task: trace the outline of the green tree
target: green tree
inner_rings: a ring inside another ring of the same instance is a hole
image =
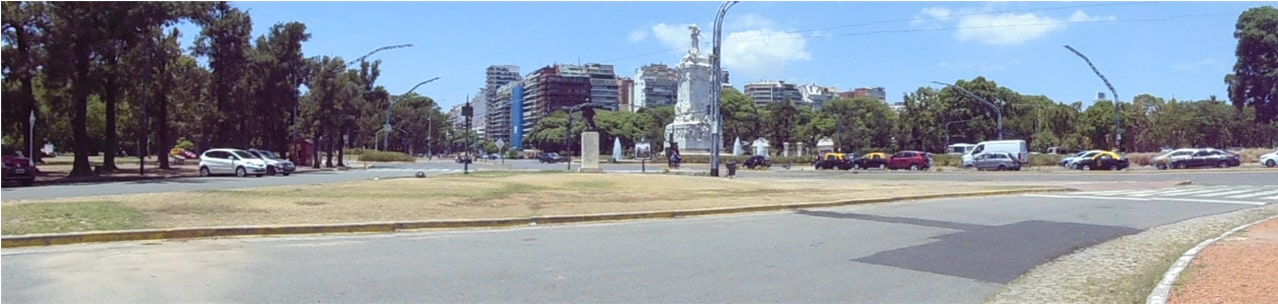
[[[1256,109],[1257,119],[1265,123],[1273,121],[1278,115],[1278,9],[1268,5],[1249,9],[1240,15],[1236,24],[1234,35],[1238,42],[1235,54],[1237,58],[1232,74],[1226,75],[1225,81],[1229,88],[1229,97],[1235,107],[1251,106]]]
[[[767,135],[773,151],[781,151],[784,147],[785,142],[795,142],[797,126],[799,126],[799,112],[791,100],[786,99],[782,102],[769,104],[767,108],[770,115],[767,120],[770,128],[766,130]]]
[[[212,72],[211,90],[214,102],[215,116],[205,127],[205,139],[210,141],[200,146],[247,146],[250,142],[250,135],[257,132],[248,132],[246,125],[252,116],[247,112],[254,108],[247,104],[251,95],[249,84],[246,78],[250,73],[250,40],[252,23],[249,14],[224,2],[217,4],[210,14],[196,21],[203,28],[193,48],[195,55],[206,56]]]

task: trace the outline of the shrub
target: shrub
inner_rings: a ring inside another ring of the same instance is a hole
[[[346,155],[360,155],[364,154],[365,150],[362,148],[347,148],[342,152]]]
[[[179,139],[178,139],[174,147],[177,148],[185,150],[191,150],[194,148],[195,144],[185,138],[181,138]]]
[[[1143,153],[1129,153],[1122,155],[1128,159],[1131,167],[1143,166],[1147,166],[1151,165],[1152,158],[1159,156],[1164,153],[1145,152]]]
[[[359,161],[372,162],[411,162],[415,161],[415,158],[406,154],[400,152],[378,151],[367,150],[369,151],[363,151],[359,156]]]

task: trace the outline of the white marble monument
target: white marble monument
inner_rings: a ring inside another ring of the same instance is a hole
[[[699,44],[700,29],[694,24],[689,27],[691,34],[691,47],[686,55],[682,59],[677,67],[681,75],[675,108],[675,117],[673,122],[665,127],[665,137],[678,144],[681,153],[690,155],[701,154],[709,154],[711,146],[712,119],[708,112],[714,88],[712,67],[708,58],[700,53]]]

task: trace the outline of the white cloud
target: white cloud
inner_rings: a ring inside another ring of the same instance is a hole
[[[963,9],[953,10],[942,7],[925,7],[920,14],[914,16],[911,22],[912,26],[937,29],[946,27],[952,21],[955,32],[955,38],[962,42],[972,41],[992,45],[1013,45],[1022,44],[1066,29],[1070,23],[1096,22],[1117,20],[1115,16],[1092,16],[1080,10],[1076,10],[1070,16],[1059,18],[1031,13],[987,13],[993,8],[988,6],[983,9]]]
[[[975,41],[993,45],[1016,45],[1045,36],[1052,32],[1063,30],[1067,26],[1059,20],[1054,18],[1032,14],[1023,14],[1006,13],[997,15],[983,14],[962,16],[958,22],[958,29],[955,34],[958,41]]]
[[[781,77],[781,72],[792,62],[811,60],[811,55],[806,49],[807,40],[803,34],[787,32],[775,29],[776,23],[759,15],[747,14],[728,22],[723,38],[722,52],[724,68],[730,70],[735,79],[773,79]],[[686,52],[691,43],[689,24],[669,24],[661,23],[651,27],[652,36],[665,46],[676,50],[680,56]],[[701,26],[700,48],[703,54],[711,53],[712,28],[708,26]],[[829,35],[827,33],[818,33],[813,36]]]
[[[628,37],[629,42],[640,42],[646,39],[648,35],[648,31],[646,30],[638,30],[631,32]]]
[[[1113,16],[1103,16],[1105,17],[1097,16],[1090,16],[1084,12],[1079,10],[1073,13],[1069,18],[1069,22],[1077,23],[1082,22],[1089,22],[1112,21],[1117,19]]]
[[[811,60],[811,55],[806,49],[806,39],[801,33],[792,33],[779,30],[773,28],[773,22],[760,16],[753,16],[744,24],[753,26],[753,28],[727,33],[724,37],[722,53],[724,67],[731,70],[733,74],[746,76],[738,79],[778,79],[782,77],[781,73],[790,64],[797,61],[806,61]]]

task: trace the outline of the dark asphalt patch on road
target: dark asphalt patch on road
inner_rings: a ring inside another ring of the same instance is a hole
[[[1045,221],[1024,221],[1006,225],[992,226],[913,218],[882,216],[864,214],[801,210],[795,213],[821,217],[916,225],[961,230],[960,232],[935,237],[938,241],[921,245],[880,252],[850,261],[888,266],[965,278],[1001,284],[1005,284],[1035,267],[1072,252],[1123,236],[1138,233],[1140,229],[1128,227]]]

